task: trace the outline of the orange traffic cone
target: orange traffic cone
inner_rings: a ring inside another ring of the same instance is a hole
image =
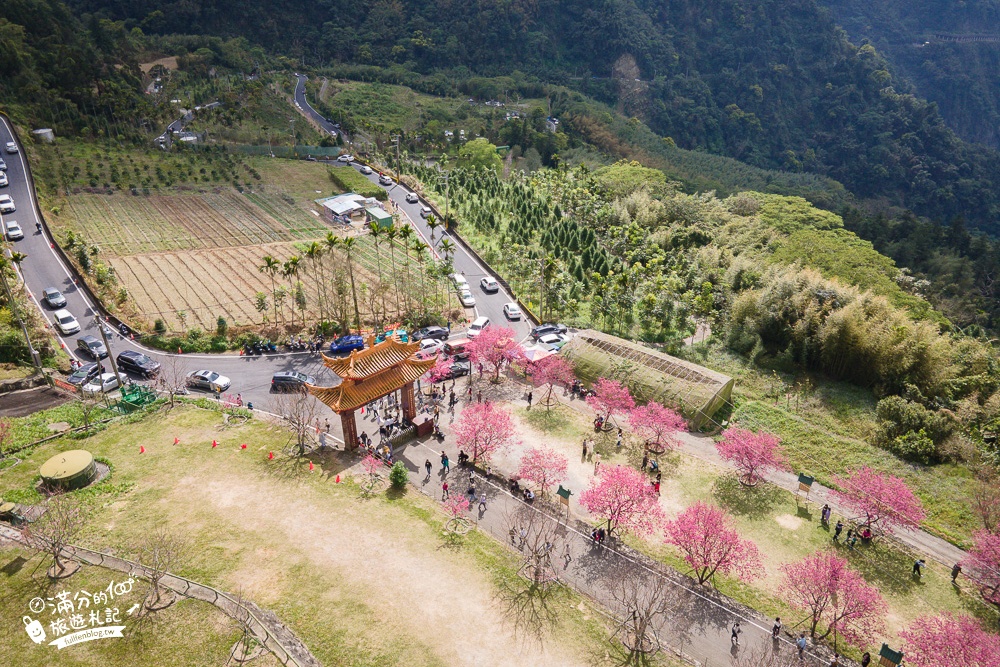
[[[340,475],[338,474],[335,479],[335,483],[338,484],[340,483]]]
[[[274,458],[273,452],[269,452],[268,457],[269,460],[273,460]]]
[[[240,445],[240,449],[243,450],[247,449],[247,444],[244,443]]]
[[[309,466],[309,470],[311,473],[314,469],[314,465],[313,462],[310,461]]]
[[[179,438],[175,437],[174,440],[173,444],[175,445],[179,444]]]
[[[141,445],[140,448],[140,454],[142,454],[146,452],[146,451],[145,447]]]
[[[216,448],[218,445],[217,441],[215,440],[213,440],[211,444],[212,448]]]

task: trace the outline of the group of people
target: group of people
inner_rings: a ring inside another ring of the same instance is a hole
[[[592,542],[598,546],[603,544],[606,540],[607,534],[604,528],[602,527],[592,529],[591,536]]]
[[[844,543],[853,551],[859,538],[860,538],[863,544],[869,544],[874,536],[869,526],[864,526],[859,529],[855,527],[848,528]],[[827,503],[821,509],[821,521],[822,525],[829,527],[832,515],[832,509]],[[840,537],[844,529],[844,521],[838,520],[834,527],[834,533],[832,538],[834,542],[840,542]]]
[[[573,380],[570,386],[571,395],[575,398],[584,398],[595,395],[594,389],[586,389],[580,380]]]

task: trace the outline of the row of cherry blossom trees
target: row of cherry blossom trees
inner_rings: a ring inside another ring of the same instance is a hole
[[[699,583],[708,583],[718,574],[749,580],[763,575],[761,555],[753,541],[743,539],[723,508],[698,501],[667,522],[646,474],[625,465],[606,466],[579,498],[582,506],[605,523],[610,536],[629,532],[644,537],[662,528],[665,541],[677,549]],[[810,635],[820,641],[834,632],[857,645],[870,641],[880,630],[887,606],[878,591],[835,552],[821,551],[782,567],[781,591],[792,606],[808,613]],[[908,664],[925,667],[960,664],[981,667],[1000,665],[1000,638],[971,617],[946,614],[919,618],[903,634]],[[863,466],[835,479],[834,497],[856,523],[881,536],[903,527],[916,528],[926,515],[919,500],[903,479]],[[625,415],[631,428],[645,439],[646,449],[657,454],[677,447],[676,434],[687,427],[684,418],[656,401],[637,407],[626,386],[619,382],[601,377],[586,402],[609,423]],[[719,456],[735,468],[741,484],[755,487],[772,471],[788,469],[787,459],[776,435],[736,425],[725,430],[716,445]],[[457,442],[477,462],[487,462],[494,453],[505,450],[516,440],[510,413],[491,403],[468,405],[456,427]],[[1000,608],[1000,531],[994,526],[975,533],[972,547],[962,564],[965,574],[974,582],[984,600]],[[536,485],[543,494],[567,476],[568,458],[547,447],[531,447],[523,454],[517,474]],[[520,360],[512,335],[499,330],[472,358],[490,369],[495,380],[504,367]],[[572,369],[562,357],[553,356],[525,368],[534,385],[546,387],[546,404],[556,386],[572,382]]]

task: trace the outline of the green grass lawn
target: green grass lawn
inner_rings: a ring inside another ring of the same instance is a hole
[[[128,575],[92,566],[84,567],[68,579],[52,582],[44,573],[50,561],[21,547],[0,547],[0,621],[5,629],[6,640],[0,643],[0,664],[22,667],[49,667],[55,665],[129,667],[136,664],[136,658],[141,656],[143,664],[171,667],[225,664],[230,649],[241,635],[236,622],[209,604],[184,598],[140,622],[127,614],[127,609],[142,600],[146,587],[141,583],[109,606],[118,607],[124,638],[107,638],[73,645],[60,650],[47,644],[35,645],[21,629],[25,615],[42,622],[47,635],[45,642],[55,639],[50,623],[61,617],[47,610],[35,615],[28,607],[34,597],[55,597],[59,592],[100,591],[113,582],[122,582]],[[254,665],[266,666],[279,664],[271,655],[266,655]],[[83,613],[89,620],[89,611]]]
[[[256,420],[240,427],[225,427],[218,412],[180,406],[148,417],[144,421],[109,428],[83,441],[62,439],[36,448],[19,466],[0,472],[0,490],[30,488],[40,463],[59,451],[82,447],[114,463],[114,491],[86,496],[89,524],[77,542],[127,555],[153,529],[164,526],[187,535],[192,549],[179,574],[247,597],[273,612],[300,636],[324,665],[390,665],[501,664],[515,650],[535,662],[542,661],[541,649],[516,638],[492,606],[497,584],[515,577],[517,563],[511,552],[487,536],[474,532],[456,543],[442,536],[444,516],[433,501],[415,492],[361,499],[358,486],[333,455],[313,458],[317,470],[310,474],[307,461],[287,458],[281,452],[290,443],[287,431]],[[605,623],[575,595],[564,591],[556,599],[560,617],[545,643],[545,655],[557,665],[612,664]],[[199,634],[171,664],[205,664],[183,658],[198,653]],[[107,664],[94,660],[74,662],[55,653],[48,664]],[[18,619],[20,606],[2,612]],[[468,632],[473,619],[479,632]],[[269,450],[278,458],[267,460]]]

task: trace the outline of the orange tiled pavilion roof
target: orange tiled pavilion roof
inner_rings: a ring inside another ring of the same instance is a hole
[[[404,343],[394,336],[363,350],[353,352],[346,358],[333,358],[323,355],[325,365],[343,378],[343,382],[335,387],[321,387],[309,385],[307,390],[337,413],[356,409],[372,401],[415,381],[435,365],[436,359],[418,360],[412,357],[419,348],[419,342]]]

